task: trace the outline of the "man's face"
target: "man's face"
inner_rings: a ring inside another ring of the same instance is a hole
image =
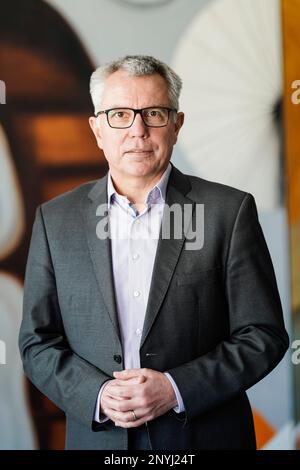
[[[184,113],[177,113],[176,123],[175,121],[171,112],[167,126],[158,128],[148,127],[143,123],[141,115],[137,114],[131,128],[117,129],[111,128],[108,124],[106,115],[102,114],[97,118],[91,117],[89,122],[97,141],[98,146],[102,149],[108,162],[112,175],[118,178],[139,177],[151,178],[161,174],[167,166],[171,156],[173,147],[176,142],[179,131],[183,123]],[[108,77],[105,84],[102,100],[101,110],[124,107],[137,109],[155,106],[172,107],[169,100],[167,86],[165,81],[159,74],[137,77],[130,76],[125,72],[119,70]]]

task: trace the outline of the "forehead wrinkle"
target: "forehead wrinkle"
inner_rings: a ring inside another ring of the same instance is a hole
[[[137,77],[132,77],[122,73],[117,75],[117,72],[109,77],[104,88],[102,103],[106,109],[117,107],[126,107],[139,109],[142,108],[156,106],[169,106],[169,99],[167,87],[163,79],[159,76],[147,77],[149,76]],[[113,101],[110,101],[112,96]]]

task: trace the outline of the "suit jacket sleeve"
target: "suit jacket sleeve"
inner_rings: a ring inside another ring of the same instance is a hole
[[[93,421],[96,400],[101,385],[110,378],[101,371],[74,353],[71,349],[65,334],[58,301],[55,277],[47,240],[41,208],[39,207],[36,214],[32,235],[25,277],[25,284],[23,310],[23,318],[19,336],[19,345],[25,373],[35,386],[53,401],[60,408],[74,419],[79,421],[95,430],[100,430],[101,425]]]
[[[235,220],[227,253],[227,261],[224,270],[224,288],[229,309],[224,309],[224,314],[229,315],[229,334],[227,338],[206,354],[190,362],[168,371],[177,384],[185,405],[186,415],[186,421],[214,408],[244,391],[260,380],[273,369],[282,358],[288,347],[289,339],[284,327],[281,304],[272,263],[258,219],[254,198],[247,193],[242,202]]]

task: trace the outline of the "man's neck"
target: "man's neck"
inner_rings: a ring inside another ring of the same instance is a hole
[[[118,177],[111,169],[110,172],[113,184],[118,194],[122,195],[127,197],[129,201],[136,205],[137,204],[145,204],[147,196],[150,191],[161,178],[166,168],[163,168],[161,172],[155,175],[152,175],[147,178],[143,177],[123,178]]]

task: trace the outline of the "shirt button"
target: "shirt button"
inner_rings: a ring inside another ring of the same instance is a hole
[[[142,334],[142,330],[141,329],[137,329],[136,332],[137,335],[141,335]]]
[[[134,297],[139,297],[141,293],[139,293],[141,292],[137,290],[133,292]]]
[[[122,356],[120,355],[116,355],[118,354],[114,355],[114,361],[120,364],[122,361]]]
[[[136,260],[139,258],[139,254],[138,253],[134,253],[132,257],[135,261]]]

